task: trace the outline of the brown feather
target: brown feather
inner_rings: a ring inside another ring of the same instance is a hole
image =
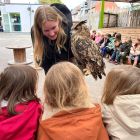
[[[77,61],[77,65],[86,73],[88,73],[89,70],[90,72],[94,78],[95,79],[97,79],[97,77],[102,78],[102,75],[105,75],[105,70],[104,72],[105,66],[105,64],[102,57],[98,47],[90,38],[90,34],[89,30],[86,25],[83,24],[78,27],[78,30],[74,30],[73,34],[72,35],[72,43],[71,48],[74,55]]]

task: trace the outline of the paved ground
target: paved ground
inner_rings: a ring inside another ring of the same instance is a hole
[[[0,71],[1,71],[6,67],[8,66],[8,61],[13,59],[13,54],[12,50],[7,49],[6,47],[18,45],[20,46],[25,45],[29,46],[32,45],[31,38],[29,33],[0,33]],[[104,76],[102,80],[99,80],[95,81],[91,76],[87,76],[86,79],[87,83],[89,87],[89,90],[91,94],[93,100],[94,99],[95,101],[99,101],[101,94],[102,96],[102,91],[105,78]],[[39,75],[39,79],[38,92],[39,97],[43,98],[43,94],[42,90],[44,79],[44,71],[42,70],[38,70]],[[33,48],[30,48],[25,51],[27,52],[26,54],[27,58],[29,58],[33,60]],[[106,73],[108,73],[115,65],[108,63],[105,59],[106,67]],[[33,64],[34,63],[30,64],[33,65]]]

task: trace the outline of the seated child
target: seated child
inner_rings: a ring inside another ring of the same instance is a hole
[[[105,81],[102,99],[102,102],[103,120],[111,140],[140,140],[140,72],[139,68],[128,65],[122,65],[120,66],[115,68],[110,71],[107,76]]]
[[[46,118],[46,119],[40,122],[37,139],[40,140],[69,140],[109,140],[108,137],[107,133],[104,127],[102,120],[100,106],[97,104],[93,104],[90,100],[88,91],[87,86],[85,82],[84,77],[82,73],[78,67],[73,64],[69,62],[61,62],[57,64],[56,64],[51,67],[46,75],[44,86],[45,101],[48,107],[48,108],[47,112],[49,109],[50,111],[49,115],[45,114]]]
[[[120,63],[120,59],[118,59],[120,54],[120,49],[121,41],[117,39],[115,39],[114,43],[115,47],[112,55],[111,54],[110,62],[113,62],[115,64],[119,64]]]
[[[131,47],[130,54],[128,59],[128,63],[131,64],[131,60],[133,60],[134,61],[133,66],[137,66],[137,65],[140,61],[140,38],[138,38],[137,41],[133,47]]]
[[[98,31],[96,34],[95,38],[95,42],[99,47],[100,45],[99,46],[100,42],[101,41],[102,41],[104,37],[104,34],[103,33]]]
[[[102,56],[105,57],[107,53],[107,47],[110,42],[111,35],[109,34],[105,34],[103,41],[103,42],[100,46]]]
[[[118,56],[118,59],[119,63],[121,58],[123,60],[121,61],[125,64],[127,59],[126,56],[129,56],[131,45],[132,47],[132,42],[131,37],[126,37],[124,42],[120,45],[120,56]]]
[[[39,120],[42,113],[41,104],[40,106],[39,100],[36,95],[38,76],[36,70],[29,66],[23,65],[14,65],[6,68],[5,69],[0,75],[0,133],[0,140],[34,140],[36,137],[36,133],[38,126]]]
[[[107,44],[106,49],[106,55],[108,55],[108,59],[112,54],[113,52],[115,47],[114,44],[115,38],[114,37],[110,37],[109,40],[111,41]]]
[[[108,56],[111,57],[115,49],[115,45],[114,41],[117,40],[120,42],[121,42],[121,34],[119,33],[115,33],[117,32],[113,33],[112,37],[109,37],[110,42],[107,44],[106,49],[106,54],[110,55]]]

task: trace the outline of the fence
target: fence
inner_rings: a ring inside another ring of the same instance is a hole
[[[140,10],[136,10],[132,11],[124,11],[118,14],[118,27],[140,27]]]

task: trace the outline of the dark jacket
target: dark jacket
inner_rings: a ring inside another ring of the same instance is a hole
[[[123,52],[127,53],[125,54],[128,55],[129,55],[131,46],[132,45],[126,42],[124,43],[122,43],[120,47],[120,51]]]

